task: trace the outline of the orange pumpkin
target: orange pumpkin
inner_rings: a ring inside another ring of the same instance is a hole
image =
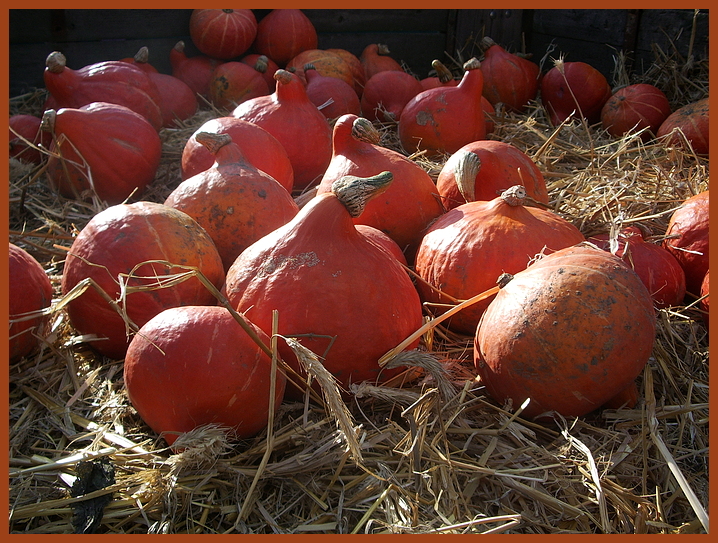
[[[707,98],[681,107],[667,117],[658,129],[657,138],[664,138],[667,144],[684,147],[686,139],[697,154],[706,155],[709,151],[709,99]]]
[[[209,93],[209,85],[214,69],[223,61],[203,55],[196,55],[188,58],[185,52],[185,45],[184,41],[179,41],[170,51],[169,57],[172,70],[172,75],[183,81],[196,93],[204,97],[208,97]]]
[[[406,104],[423,90],[420,81],[413,76],[403,71],[391,70],[386,70],[377,73],[366,81],[361,100],[361,110],[364,117],[372,121],[389,122],[395,122],[399,120],[402,111]]]
[[[386,44],[375,43],[371,43],[364,48],[359,58],[364,70],[364,77],[366,82],[373,76],[381,71],[391,70],[400,71],[404,71],[400,63],[391,56],[391,52]]]
[[[227,60],[240,56],[247,51],[256,38],[258,26],[255,16],[251,9],[194,9],[190,17],[189,26],[190,36],[193,42],[202,53],[213,58]]]
[[[213,72],[209,85],[209,98],[213,105],[222,110],[233,110],[239,104],[252,98],[269,94],[269,88],[263,74],[252,66],[238,61],[228,61],[217,66]]]
[[[483,38],[480,45],[485,55],[480,68],[484,75],[484,81],[483,94],[493,106],[502,103],[509,110],[519,112],[523,111],[530,102],[535,99],[538,93],[540,70],[539,66],[526,58],[510,53],[488,36]]]
[[[645,130],[642,134],[642,139],[647,140],[655,136],[660,126],[671,113],[671,109],[668,99],[662,91],[653,85],[640,83],[626,86],[616,91],[603,106],[601,113],[601,122],[604,129],[611,135],[615,137],[620,137],[631,130],[636,131]]]
[[[299,9],[274,9],[259,21],[257,35],[253,47],[260,54],[266,55],[280,67],[284,67],[290,60],[303,51],[317,48],[318,37],[315,27],[309,18]]]

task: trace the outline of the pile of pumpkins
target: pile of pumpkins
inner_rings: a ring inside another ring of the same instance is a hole
[[[521,113],[539,94],[553,125],[581,117],[618,136],[632,130],[707,154],[707,100],[671,112],[664,93],[649,85],[630,85],[613,93],[604,76],[585,63],[559,62],[543,76],[535,64],[485,38],[483,60],[470,59],[458,81],[438,60],[433,63],[437,75],[420,80],[409,74],[378,44],[369,45],[359,58],[344,50],[318,50],[316,30],[301,10],[275,9],[258,23],[251,10],[193,10],[190,33],[202,55],[186,58],[181,41],[171,52],[173,75],[161,74],[149,65],[144,47],[134,57],[70,70],[61,52],[48,55],[44,81],[50,94],[43,117],[11,130],[11,156],[46,162],[48,182],[65,198],[97,198],[109,204],[77,234],[64,263],[61,290],[72,325],[99,355],[124,360],[124,380],[130,401],[147,424],[171,445],[180,434],[207,422],[230,426],[240,438],[257,434],[284,399],[299,399],[317,387],[287,338],[295,338],[318,356],[347,396],[360,381],[391,383],[405,370],[378,362],[422,326],[426,313],[439,318],[453,306],[495,289],[443,321],[454,332],[474,337],[474,361],[478,378],[495,401],[525,406],[525,417],[581,416],[604,406],[634,405],[637,400],[635,381],[652,353],[657,309],[683,304],[686,292],[700,298],[708,318],[708,191],[688,199],[674,211],[663,242],[651,243],[637,227],[587,240],[575,226],[549,209],[547,188],[539,167],[515,145],[486,138],[493,128],[490,113],[499,105]],[[21,248],[10,244],[11,360],[31,355],[41,342],[50,312],[52,288],[40,264]],[[140,199],[155,177],[162,152],[159,130],[196,113],[200,95],[226,113],[206,122],[188,139],[181,157],[181,182],[161,204]],[[376,123],[394,122],[405,154],[382,146]],[[409,154],[448,157],[435,182]],[[271,343],[285,365],[273,365]],[[50,151],[39,154],[33,140]],[[421,348],[417,338],[407,348]]]

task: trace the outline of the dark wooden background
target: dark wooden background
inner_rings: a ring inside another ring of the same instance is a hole
[[[627,10],[511,10],[405,10],[350,9],[346,10],[304,10],[318,31],[319,48],[344,48],[358,55],[368,43],[387,43],[393,56],[419,77],[427,76],[432,59],[464,61],[480,53],[477,42],[486,34],[511,51],[526,51],[538,64],[544,59],[544,71],[551,66],[551,59],[563,55],[566,60],[588,62],[604,73],[611,81],[615,58],[621,49],[630,55],[635,69],[641,72],[654,60],[652,45],[656,44],[669,54],[674,46],[680,55],[688,55],[695,10]],[[45,59],[50,52],[58,50],[64,53],[70,67],[75,69],[96,62],[133,56],[140,47],[147,46],[150,51],[150,62],[162,72],[170,74],[169,51],[180,40],[185,40],[188,55],[198,54],[189,37],[188,23],[191,11],[159,9],[135,10],[10,9],[9,14],[9,76],[11,97],[43,87],[42,75]],[[695,19],[696,31],[692,52],[698,58],[706,58],[708,53],[708,10],[701,10]],[[258,21],[271,10],[254,10]]]

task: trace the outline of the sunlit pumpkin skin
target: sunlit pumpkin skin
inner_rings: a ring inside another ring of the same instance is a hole
[[[404,71],[400,63],[391,56],[391,52],[386,44],[371,43],[364,48],[359,58],[364,68],[364,75],[365,81],[368,81],[372,76],[381,71],[393,70],[400,71]]]
[[[215,158],[215,163],[207,170],[182,182],[169,194],[164,204],[187,213],[203,227],[213,240],[222,259],[226,271],[242,250],[261,237],[288,222],[297,214],[298,207],[288,190],[272,178],[249,163],[230,135],[200,132],[196,136],[197,141],[206,147]]]
[[[290,60],[305,50],[317,49],[318,39],[316,30],[310,19],[299,9],[274,9],[259,21],[257,35],[253,47],[259,54],[266,55],[280,67],[285,67]]]
[[[197,94],[206,98],[209,96],[209,83],[215,68],[223,61],[212,58],[205,55],[196,55],[188,58],[185,52],[185,45],[184,41],[179,41],[170,51],[169,57],[172,70],[172,75],[183,81]]]
[[[701,286],[700,297],[701,295],[700,307],[703,312],[702,317],[706,327],[709,327],[709,271],[707,271],[702,282]]]
[[[498,293],[483,315],[475,336],[474,347],[474,364],[488,395],[501,405],[511,399],[513,409],[517,409],[528,397],[531,401],[520,416],[539,420],[555,411],[565,417],[579,417],[599,408],[622,392],[643,370],[651,354],[655,338],[656,316],[650,295],[638,276],[616,256],[595,247],[580,245],[561,250],[542,258],[512,278]]]
[[[231,438],[248,439],[266,428],[270,411],[271,371],[271,359],[239,324],[226,308],[215,306],[186,306],[166,309],[148,321],[130,343],[124,362],[124,383],[131,403],[145,423],[171,446],[181,434],[207,424],[214,424],[233,429]],[[287,377],[278,369],[275,379],[273,411],[277,410],[284,396]],[[269,346],[269,340],[266,334],[254,325],[248,323],[260,340]]]
[[[538,93],[540,69],[538,65],[526,58],[510,53],[489,37],[484,37],[480,43],[485,55],[480,66],[484,76],[483,94],[494,107],[501,102],[509,111],[522,112],[531,101],[536,99]]]
[[[31,354],[38,348],[40,340],[46,333],[49,320],[49,315],[38,314],[29,320],[20,320],[29,313],[39,312],[51,306],[53,289],[50,279],[39,262],[24,249],[12,243],[9,243],[8,291],[9,323],[9,359],[11,363]]]
[[[549,116],[550,121],[555,127],[570,117],[578,119],[583,117],[590,123],[596,123],[600,121],[601,111],[604,105],[611,96],[612,90],[605,76],[591,65],[583,62],[568,62],[558,61],[557,65],[550,69],[542,78],[540,87],[541,91],[541,100]]]
[[[272,312],[277,309],[279,333],[284,336],[297,336],[298,341],[321,357],[323,364],[348,392],[352,383],[383,381],[397,374],[398,370],[380,369],[378,359],[422,325],[422,309],[418,295],[408,274],[395,258],[360,234],[354,226],[352,215],[361,212],[361,203],[391,182],[391,174],[384,172],[366,182],[358,183],[350,178],[336,184],[333,192],[319,194],[305,205],[293,220],[251,245],[240,255],[227,273],[226,294],[232,305],[263,330],[271,329]],[[279,349],[284,360],[298,369],[298,362],[284,343],[280,340]],[[345,207],[360,188],[367,188],[355,201],[360,205]],[[289,385],[286,397],[298,397],[296,387]],[[347,185],[353,196],[346,194]]]
[[[269,94],[269,87],[262,73],[257,70],[252,66],[239,61],[227,61],[216,67],[212,75],[209,86],[209,98],[213,105],[222,110],[231,111],[241,103],[252,98]]]
[[[332,156],[332,131],[326,118],[309,99],[304,86],[297,76],[281,69],[275,73],[276,89],[273,94],[250,99],[240,104],[232,111],[232,116],[254,123],[268,131],[283,145],[289,157],[294,173],[294,190],[301,190],[317,183],[326,169]]]
[[[216,288],[221,288],[224,278],[222,261],[212,240],[200,225],[186,214],[163,204],[142,201],[137,203],[112,206],[95,215],[80,232],[73,242],[65,262],[61,286],[63,296],[84,279],[91,277],[112,300],[120,300],[120,274],[127,287],[157,285],[157,279],[189,271],[187,267],[197,268]],[[89,287],[83,294],[69,302],[67,309],[72,326],[81,334],[96,334],[100,339],[90,343],[99,353],[115,360],[124,357],[129,341],[125,323],[120,315],[94,287]],[[170,287],[150,290],[145,289],[127,294],[120,305],[139,328],[161,311],[170,307],[189,305],[215,305],[216,300],[210,291],[194,276]],[[171,266],[151,260],[171,262]]]
[[[707,190],[685,200],[672,214],[668,224],[663,244],[679,262],[685,273],[686,281],[686,291],[696,296],[699,295],[702,281],[709,268],[709,191]]]
[[[143,116],[158,131],[162,126],[161,97],[158,89],[145,71],[131,63],[120,61],[105,61],[88,65],[77,70],[70,69],[67,65],[65,56],[57,50],[48,55],[44,72],[44,82],[47,89],[53,97],[58,108],[79,108],[94,102],[107,102],[125,106]]]
[[[494,287],[501,273],[517,273],[525,269],[538,254],[552,252],[584,241],[584,237],[575,226],[555,213],[542,208],[526,206],[522,187],[514,187],[491,201],[474,201],[454,208],[433,222],[422,239],[415,260],[416,273],[425,281],[416,283],[423,302],[451,304],[453,300],[465,300]],[[474,335],[480,318],[493,298],[491,297],[472,305],[451,317],[446,323],[452,330],[468,335]],[[442,296],[436,289],[449,296]]]
[[[645,241],[642,231],[638,227],[630,226],[624,228],[618,233],[615,250],[612,250],[609,234],[598,234],[591,237],[587,240],[602,249],[611,252],[620,258],[637,273],[648,290],[657,308],[661,309],[682,304],[685,296],[685,274],[679,263],[672,254],[661,245]]]
[[[363,88],[366,80],[364,72],[364,68],[359,58],[348,50],[340,48],[329,48],[325,50],[338,55],[349,65],[354,81],[353,87],[357,93],[357,94],[360,99],[363,92]]]
[[[184,180],[210,168],[216,160],[206,147],[197,141],[196,137],[198,133],[205,132],[230,135],[233,141],[240,149],[248,161],[255,167],[271,176],[290,192],[294,183],[294,173],[289,157],[283,145],[267,131],[254,123],[230,116],[226,116],[208,120],[197,129],[187,141],[183,149],[181,161],[181,175]]]
[[[353,87],[354,83],[351,66],[339,55],[322,49],[310,49],[302,52],[291,59],[286,65],[286,69],[296,74],[301,80],[306,81],[306,77],[304,73],[304,67],[310,63],[320,74],[329,77],[334,77],[343,80],[349,85]]]
[[[475,58],[465,64],[464,76],[456,87],[439,87],[421,92],[407,103],[400,116],[398,127],[398,133],[401,144],[407,152],[424,151],[430,157],[439,156],[443,153],[453,153],[463,146],[473,141],[486,139],[486,126],[485,113],[481,104],[483,77],[479,63]]]
[[[345,114],[353,114],[358,115],[362,112],[359,98],[352,86],[342,79],[323,75],[316,70],[311,63],[304,66],[304,73],[307,83],[306,88],[307,96],[320,110],[328,120],[333,120]]]
[[[53,154],[47,160],[47,176],[52,186],[65,198],[89,199],[93,191],[100,199],[111,205],[121,203],[131,196],[136,198],[142,195],[155,176],[160,162],[162,147],[159,135],[146,119],[124,106],[99,102],[94,102],[79,108],[65,108],[45,111],[42,123],[43,129],[54,134],[54,141],[51,147]]]
[[[361,100],[361,111],[363,116],[371,121],[390,122],[396,122],[400,117],[402,111],[406,104],[423,90],[420,81],[413,76],[403,71],[391,70],[386,70],[377,73],[367,80],[364,89]]]
[[[631,131],[637,132],[643,130],[641,138],[646,141],[654,137],[661,125],[671,113],[671,107],[665,94],[655,86],[643,83],[625,86],[616,91],[603,106],[601,113],[601,122],[604,129],[611,135],[618,138]]]
[[[9,116],[9,156],[29,163],[40,164],[46,155],[29,144],[39,145],[48,150],[51,144],[52,136],[49,132],[40,131],[41,118],[37,116],[29,114],[17,114]]]
[[[709,98],[705,99],[683,106],[668,116],[660,126],[656,135],[659,139],[665,137],[668,144],[681,147],[685,146],[684,138],[688,140],[696,154],[707,155],[709,151]],[[682,136],[678,133],[677,128],[681,130]]]
[[[465,145],[449,157],[438,175],[436,185],[445,209],[452,209],[469,201],[482,200],[493,200],[505,190],[516,185],[523,185],[529,197],[546,205],[549,201],[547,188],[542,172],[528,155],[512,144],[495,140],[479,140]]]
[[[261,55],[256,53],[252,53],[242,57],[240,61],[252,67],[261,74],[267,84],[268,92],[273,92],[277,83],[274,79],[274,74],[279,68],[276,62],[265,55]]]
[[[228,60],[240,56],[248,50],[256,38],[258,26],[255,16],[251,9],[194,9],[190,17],[189,26],[190,36],[194,44],[203,54],[216,59]]]
[[[368,202],[363,213],[354,219],[354,224],[367,224],[385,232],[403,249],[410,262],[427,225],[443,212],[434,183],[428,173],[417,164],[398,152],[379,145],[379,135],[368,120],[354,115],[345,115],[336,121],[333,133],[333,156],[318,186],[318,194],[330,192],[333,182],[347,175],[366,177],[385,170],[392,172],[394,178],[388,189]]]

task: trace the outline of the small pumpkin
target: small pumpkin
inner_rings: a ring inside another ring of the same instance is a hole
[[[599,71],[588,63],[578,61],[574,62],[568,62],[558,59],[555,64],[543,77],[541,81],[541,101],[547,112],[551,123],[555,126],[570,118],[584,118],[590,123],[596,123],[600,121],[601,111],[604,105],[611,96],[612,90],[605,76]]]
[[[212,240],[203,228],[187,214],[159,203],[143,201],[135,203],[111,206],[93,216],[73,241],[65,261],[61,286],[63,297],[84,280],[90,278],[113,300],[119,300],[118,306],[138,328],[166,308],[187,305],[215,305],[216,299],[197,277],[191,277],[163,288],[158,288],[161,279],[167,280],[173,275],[188,272],[190,267],[198,270],[217,288],[221,288],[224,278],[224,271],[221,258]],[[68,302],[67,313],[73,326],[81,335],[98,336],[90,343],[100,354],[115,359],[124,358],[132,330],[113,305],[91,285],[85,292]]]
[[[299,9],[274,9],[259,21],[256,38],[253,47],[259,54],[266,55],[280,67],[285,67],[290,60],[305,50],[317,49],[318,38],[316,30],[310,19]]]
[[[200,132],[195,135],[197,141],[208,149],[215,159],[214,165],[207,170],[181,182],[167,197],[164,204],[184,212],[193,218],[204,228],[215,243],[226,270],[244,249],[259,238],[291,220],[299,210],[288,190],[271,177],[250,164],[229,134]]]
[[[481,102],[483,83],[483,77],[478,59],[473,58],[464,65],[465,71],[462,79],[456,87],[443,86],[422,91],[407,103],[402,111],[398,126],[398,136],[403,147],[407,152],[425,151],[428,156],[438,157],[443,153],[454,153],[465,144],[486,138],[486,126],[485,113]]]
[[[278,310],[279,335],[296,337],[299,342],[322,358],[322,363],[336,378],[341,387],[348,392],[352,383],[382,381],[399,373],[399,369],[379,368],[378,359],[422,325],[421,303],[410,277],[396,259],[385,250],[376,246],[355,228],[353,219],[361,213],[367,201],[386,190],[392,179],[390,172],[383,172],[368,178],[348,176],[334,183],[332,191],[318,195],[309,201],[290,222],[262,238],[242,252],[227,273],[225,292],[232,306],[265,331],[271,328],[273,310]],[[301,373],[296,357],[281,341],[278,349],[283,359]],[[302,397],[293,386],[289,386],[286,395],[291,398]]]
[[[684,147],[686,139],[696,154],[707,155],[709,151],[709,99],[705,98],[678,108],[665,119],[658,129],[656,137],[665,139],[666,144]]]
[[[416,273],[424,280],[416,285],[424,302],[451,304],[452,300],[465,300],[492,288],[502,273],[516,273],[524,270],[538,254],[556,251],[583,242],[585,238],[574,225],[551,211],[526,205],[526,191],[520,185],[509,188],[491,201],[473,201],[454,208],[434,221],[423,236],[415,260]],[[452,316],[446,324],[453,330],[468,335],[474,335],[480,318],[493,298],[491,297],[474,304]]]
[[[284,395],[287,377],[280,371],[275,372],[274,403],[270,408],[272,373],[271,359],[225,308],[216,306],[184,306],[164,310],[148,321],[133,338],[127,350],[124,362],[124,382],[130,402],[144,422],[172,446],[180,435],[203,425],[214,424],[230,429],[234,439],[248,439],[266,428],[271,410],[277,411]],[[246,323],[256,337],[268,346],[269,340],[266,334],[251,323]]]
[[[528,197],[542,204],[548,204],[549,200],[547,188],[542,172],[529,156],[512,144],[495,140],[479,140],[465,145],[450,156],[442,167],[437,178],[436,186],[445,208],[450,209],[467,202],[478,200],[492,200],[514,185],[523,185]]]
[[[209,95],[209,85],[214,69],[223,61],[199,54],[191,57],[186,56],[184,41],[180,40],[175,45],[170,51],[169,57],[172,70],[171,75],[183,81],[192,89],[194,93],[207,98]]]
[[[377,73],[366,81],[361,100],[361,111],[363,116],[371,121],[390,122],[397,122],[405,105],[424,89],[416,77],[403,71],[391,70],[386,70]]]
[[[484,55],[481,65],[484,78],[483,94],[494,107],[501,102],[508,110],[518,112],[524,111],[529,103],[537,97],[540,77],[540,69],[538,65],[524,57],[510,53],[486,35],[481,41],[480,45]]]
[[[474,339],[474,361],[481,383],[490,397],[501,404],[510,400],[514,410],[530,399],[521,416],[531,419],[543,419],[555,412],[565,417],[581,417],[602,406],[624,391],[643,370],[652,352],[656,328],[656,315],[650,295],[638,276],[618,257],[593,246],[577,245],[545,256],[514,276],[498,293],[483,315]]]
[[[374,74],[387,70],[404,71],[400,63],[391,56],[391,52],[389,48],[386,44],[376,43],[371,43],[364,48],[359,58],[364,68],[364,77],[367,82]]]
[[[252,9],[194,9],[190,17],[189,24],[189,31],[192,41],[203,54],[213,58],[225,60],[232,59],[241,55],[248,50],[256,38],[258,25]]]
[[[307,82],[306,91],[309,98],[325,116],[329,121],[350,113],[359,115],[361,111],[360,100],[353,87],[343,80],[335,77],[325,76],[318,72],[311,63],[304,66],[304,74]]]
[[[611,135],[615,137],[620,137],[632,130],[637,131],[644,130],[641,137],[646,141],[655,136],[660,126],[671,113],[671,107],[665,94],[655,86],[643,83],[639,83],[620,88],[612,95],[604,105],[601,112],[601,122],[604,129]]]
[[[52,140],[52,135],[48,132],[41,130],[41,118],[35,115],[27,114],[14,114],[9,117],[9,156],[30,163],[39,164],[43,161],[46,154],[36,147],[40,146],[46,150],[49,150]]]
[[[702,281],[709,267],[709,191],[707,190],[688,198],[672,213],[667,228],[663,245],[678,261],[685,272],[686,282],[686,290],[695,296],[699,295]]]
[[[209,86],[209,98],[213,105],[222,110],[231,111],[244,101],[269,94],[269,87],[262,73],[246,63],[238,61],[227,61],[216,67],[212,75]]]
[[[69,68],[65,57],[60,51],[54,51],[48,55],[43,76],[45,85],[54,99],[55,109],[64,108],[79,108],[94,102],[106,102],[122,105],[145,117],[157,131],[162,127],[161,97],[155,84],[145,71],[131,63],[119,61],[105,61],[88,65],[76,70]]]
[[[308,97],[304,86],[297,76],[285,70],[280,69],[275,73],[276,89],[271,95],[257,97],[243,102],[233,110],[232,116],[254,123],[268,131],[283,145],[289,157],[294,173],[294,189],[301,190],[318,182],[329,163],[332,153],[332,136],[330,126],[325,117]]]
[[[8,280],[11,287],[8,291],[9,313],[9,359],[11,363],[31,354],[37,349],[40,343],[40,338],[44,337],[48,331],[49,315],[40,313],[51,306],[53,288],[49,277],[39,262],[29,253],[24,249],[9,242],[9,257]]]
[[[197,135],[201,132],[231,135],[233,141],[240,149],[249,162],[258,169],[265,172],[276,180],[290,192],[294,183],[294,173],[289,157],[284,147],[277,139],[264,129],[254,123],[230,116],[225,116],[208,120],[203,124],[189,137],[182,151],[181,164],[181,176],[183,181],[208,169],[214,164],[215,160],[211,152],[197,140]]]
[[[656,307],[661,309],[682,304],[685,294],[685,274],[676,258],[660,244],[651,243],[645,240],[642,230],[635,226],[629,226],[621,229],[615,240],[611,240],[610,234],[598,234],[590,237],[588,241],[607,251],[611,252],[620,258],[637,273],[648,290]]]
[[[47,161],[47,176],[52,186],[65,198],[89,199],[93,194],[110,205],[121,203],[131,196],[139,197],[154,179],[161,159],[162,145],[158,133],[144,117],[121,105],[98,102],[94,102],[79,108],[62,108],[58,111],[46,110],[42,120],[42,129],[53,135],[52,154]]]

